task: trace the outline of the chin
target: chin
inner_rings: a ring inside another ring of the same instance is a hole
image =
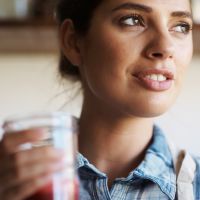
[[[162,109],[152,110],[149,109],[148,111],[143,111],[145,112],[138,113],[138,117],[147,118],[151,118],[158,117],[164,114],[168,111],[168,109],[164,109],[160,110]]]
[[[166,113],[172,106],[174,102],[175,101],[171,102],[167,101],[169,102],[156,102],[158,103],[152,102],[141,102],[138,104],[134,104],[137,105],[137,106],[126,108],[128,115],[132,116],[136,117],[135,116],[143,118],[152,118],[160,116]]]
[[[153,118],[158,117],[164,114],[168,111],[168,109],[164,109],[164,108],[162,109],[144,109],[138,110],[138,109],[131,112],[129,110],[128,114],[129,116],[141,118]]]
[[[179,93],[174,93],[172,94],[170,96],[170,94],[162,96],[158,96],[153,98],[146,99],[148,100],[143,102],[141,101],[139,104],[137,108],[137,112],[140,117],[147,117],[145,118],[157,117],[164,114],[169,111],[174,104],[177,98],[178,94]]]

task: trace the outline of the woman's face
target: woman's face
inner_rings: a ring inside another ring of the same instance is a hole
[[[130,116],[147,117],[153,117],[161,114],[167,110],[175,100],[181,86],[184,73],[192,57],[192,35],[191,31],[192,25],[191,13],[189,0],[105,0],[95,11],[94,15],[91,22],[91,26],[86,36],[80,40],[80,51],[82,59],[82,64],[80,68],[85,91],[85,98],[100,108],[111,109]]]

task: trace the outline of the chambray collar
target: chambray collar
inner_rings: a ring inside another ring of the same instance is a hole
[[[173,162],[172,156],[166,139],[162,131],[159,127],[155,125],[153,131],[153,139],[152,143],[147,150],[145,157],[141,164],[133,172],[133,174],[137,175],[142,178],[148,179],[152,181],[157,184],[164,193],[172,200],[175,198],[176,190],[176,176],[174,171]]]
[[[129,174],[127,178],[118,178],[117,180],[125,181],[129,181],[130,182],[137,177],[137,178],[146,179],[151,181],[158,185],[163,192],[172,200],[175,198],[176,190],[176,176],[174,172],[173,162],[172,160],[172,156],[168,146],[167,141],[162,131],[158,126],[154,125],[153,134],[153,139],[151,144],[148,149],[147,148],[146,154],[144,159],[138,167],[131,172]],[[82,154],[78,153],[77,154],[77,169],[82,168],[82,167],[86,169],[88,173],[92,176],[104,177],[108,177],[106,175],[100,171],[85,158]]]

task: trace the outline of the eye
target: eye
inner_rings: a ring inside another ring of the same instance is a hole
[[[146,26],[144,25],[144,21],[142,17],[142,16],[135,14],[130,14],[132,15],[125,16],[120,19],[120,24],[123,26]]]
[[[182,22],[184,23],[180,23],[171,29],[173,30],[172,31],[180,33],[187,34],[192,30],[192,25],[188,24],[190,23]]]

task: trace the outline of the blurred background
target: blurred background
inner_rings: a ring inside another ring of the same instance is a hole
[[[0,100],[0,121],[15,115],[35,112],[64,110],[74,115],[79,116],[81,107],[82,98],[78,83],[74,84],[60,80],[57,69],[59,58],[59,49],[56,23],[54,21],[54,11],[55,0],[0,0],[0,91],[1,95]],[[163,116],[156,119],[157,123],[161,125],[166,132],[168,137],[173,140],[180,146],[188,149],[192,152],[200,155],[200,121],[199,117],[200,109],[200,26],[200,0],[193,0],[193,8],[195,25],[194,28],[194,46],[195,50],[193,59],[188,71],[184,87],[180,96],[173,108]]]

